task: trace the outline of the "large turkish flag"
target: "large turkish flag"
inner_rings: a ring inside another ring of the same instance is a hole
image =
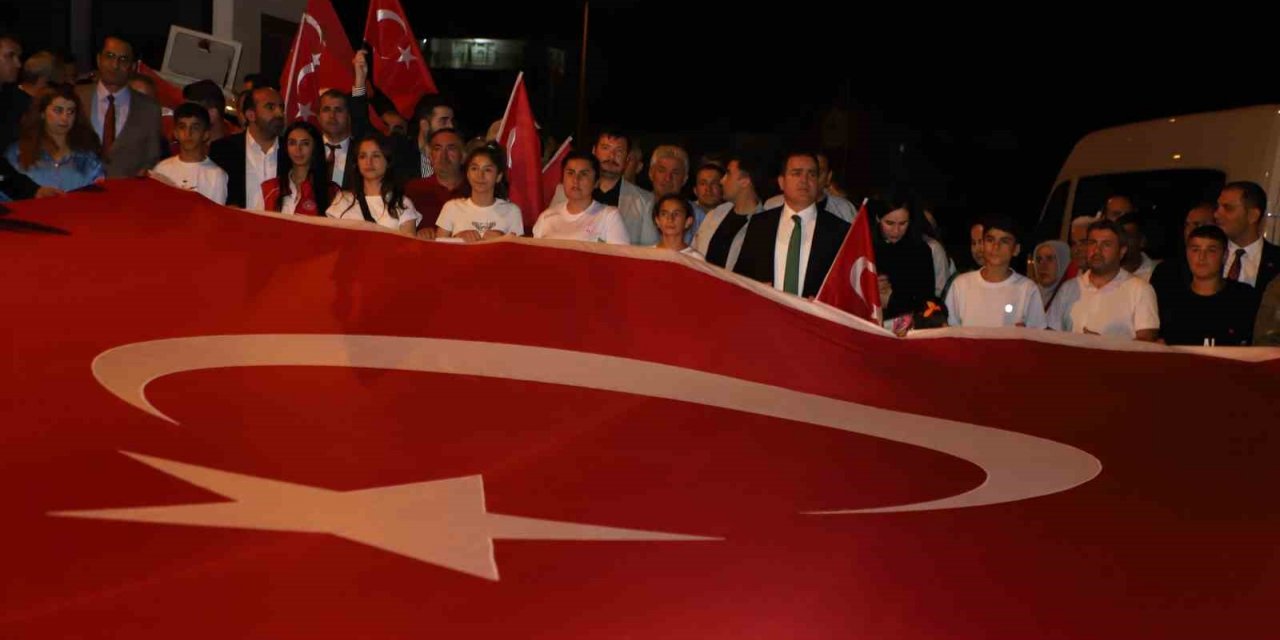
[[[870,332],[840,313],[659,249],[513,239],[473,245],[435,243],[329,221],[242,212],[146,180],[121,180],[95,191],[14,204],[0,222],[4,271],[0,477],[0,638],[492,637],[497,638],[1274,638],[1280,582],[1276,383],[1280,376],[1275,351],[1177,350],[1016,330],[949,331],[903,340]]]

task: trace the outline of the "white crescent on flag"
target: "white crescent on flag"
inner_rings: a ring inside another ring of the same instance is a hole
[[[878,408],[706,372],[650,362],[589,353],[520,345],[440,339],[363,335],[258,335],[189,336],[128,344],[101,353],[92,364],[93,374],[108,391],[139,409],[176,425],[148,401],[144,392],[148,383],[164,375],[215,368],[251,366],[332,366],[414,371],[502,378],[630,393],[695,403],[822,426],[926,448],[970,462],[986,472],[986,481],[971,490],[934,500],[869,509],[823,509],[815,514],[908,512],[975,507],[1029,499],[1069,490],[1098,476],[1102,463],[1086,451],[1052,440],[1001,429]]]
[[[864,271],[868,271],[872,273],[876,273],[874,264],[867,261],[866,257],[859,257],[854,263],[850,272],[851,283],[855,293],[865,301],[867,296],[862,292],[861,282],[861,276]]]
[[[375,13],[375,22],[379,23],[383,21],[392,21],[400,26],[404,34],[408,34],[409,30],[402,17],[395,12],[384,9],[378,9]],[[376,52],[379,58],[386,60],[396,60],[402,62],[406,62],[405,57],[406,51],[402,50],[400,56],[385,56],[380,52]]]

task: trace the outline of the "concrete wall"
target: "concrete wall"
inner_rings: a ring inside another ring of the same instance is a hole
[[[238,77],[259,71],[262,65],[261,56],[261,15],[266,14],[293,22],[298,22],[307,5],[306,0],[213,0],[213,30],[215,36],[229,37],[242,43],[242,54],[238,73]],[[228,27],[231,33],[224,35]]]

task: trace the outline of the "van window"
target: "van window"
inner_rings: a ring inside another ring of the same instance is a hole
[[[1051,193],[1040,218],[1033,232],[1030,246],[1034,246],[1040,242],[1059,238],[1063,224],[1063,217],[1065,213],[1066,202],[1071,182],[1067,180],[1057,185]]]
[[[1079,180],[1072,209],[1072,217],[1096,214],[1102,207],[1104,198],[1116,192],[1130,195],[1144,218],[1144,225],[1147,238],[1147,253],[1155,258],[1162,258],[1177,250],[1182,222],[1190,208],[1202,200],[1215,201],[1225,181],[1225,175],[1222,171],[1207,169],[1170,169],[1164,170],[1103,175],[1086,177]]]

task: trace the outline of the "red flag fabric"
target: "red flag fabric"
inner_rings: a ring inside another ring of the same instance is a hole
[[[542,198],[539,213],[549,208],[557,187],[561,184],[563,176],[562,166],[564,158],[572,151],[572,136],[569,136],[561,145],[544,166],[542,170],[542,179],[541,192]]]
[[[872,322],[879,322],[882,310],[869,217],[864,202],[839,251],[815,299]]]
[[[510,201],[520,207],[526,231],[530,232],[540,213],[545,209],[544,202],[549,202],[542,193],[544,173],[541,164],[541,143],[521,71],[518,75],[498,132],[497,140],[506,151],[508,165],[507,176]]]
[[[182,88],[169,81],[143,62],[138,61],[136,70],[138,74],[151,78],[156,87],[156,100],[164,108],[173,109],[184,102]]]
[[[0,221],[0,251],[7,264],[0,351],[0,503],[5,521],[0,556],[0,638],[466,637],[471,638],[1228,638],[1273,636],[1280,587],[1277,440],[1277,349],[1181,348],[1015,329],[941,329],[916,340],[887,337],[845,315],[664,250],[522,239],[459,245],[417,240],[355,223],[231,210],[153,181],[126,179],[67,196],[14,203]]]
[[[285,64],[280,83],[283,94],[286,121],[304,120],[318,124],[319,96],[326,89],[333,88],[350,93],[354,83],[352,64],[354,52],[344,30],[329,0],[308,0],[306,10],[301,17],[298,31]]]
[[[414,34],[399,0],[370,0],[364,38],[374,49],[371,62],[374,85],[392,101],[402,117],[411,118],[417,101],[425,94],[433,94],[438,92]]]

